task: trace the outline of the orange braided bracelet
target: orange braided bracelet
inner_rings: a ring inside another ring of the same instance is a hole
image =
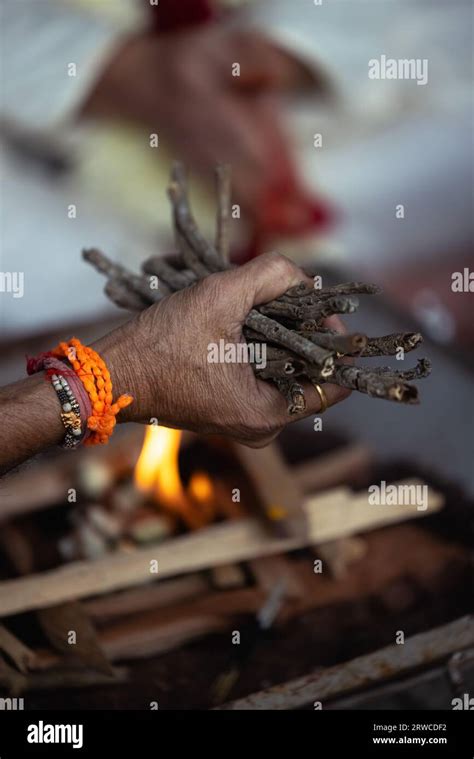
[[[111,377],[106,365],[102,358],[92,348],[85,346],[76,338],[72,338],[68,341],[60,344],[50,352],[53,356],[66,358],[69,362],[80,379],[90,399],[92,412],[86,423],[91,433],[84,442],[84,445],[94,445],[108,442],[116,423],[116,415],[133,401],[132,395],[121,395],[113,404]]]

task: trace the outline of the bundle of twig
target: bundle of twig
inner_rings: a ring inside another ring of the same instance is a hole
[[[299,381],[307,379],[313,382],[327,381],[376,397],[412,404],[418,402],[418,389],[407,381],[426,377],[430,371],[430,361],[421,358],[415,368],[405,371],[384,367],[368,368],[337,362],[345,356],[359,356],[368,357],[397,354],[400,348],[411,352],[422,340],[420,333],[402,333],[370,338],[361,333],[342,335],[324,327],[324,320],[334,314],[350,314],[358,308],[357,294],[376,294],[381,291],[376,285],[352,282],[316,290],[303,281],[274,301],[251,310],[246,319],[243,331],[247,342],[266,342],[267,360],[265,368],[253,367],[258,378],[274,382],[287,399],[289,415],[304,411],[306,405],[303,387]],[[143,275],[137,275],[114,263],[97,249],[83,250],[83,257],[108,278],[104,291],[117,305],[133,311],[146,308],[170,293],[187,287],[209,274],[230,268],[229,257],[230,175],[228,166],[220,166],[216,169],[218,197],[217,225],[215,245],[208,241],[201,233],[192,214],[188,198],[186,178],[182,164],[175,163],[168,192],[172,205],[175,235],[178,253],[170,258],[152,257],[143,263]]]

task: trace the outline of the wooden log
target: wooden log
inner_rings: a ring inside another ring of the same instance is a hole
[[[410,576],[412,584],[428,593],[440,588],[440,578],[447,588],[454,588],[460,577],[464,577],[469,563],[468,551],[452,544],[446,544],[428,532],[408,523],[365,535],[369,550],[366,560],[354,566],[347,578],[339,580],[328,577],[326,572],[316,574],[306,556],[291,559],[292,572],[305,591],[300,597],[291,597],[291,602],[283,604],[278,616],[278,623],[282,624],[310,610],[361,600],[361,594],[366,597],[384,597],[385,589],[390,589],[401,576]],[[205,592],[194,598],[170,599],[170,605],[157,607],[143,605],[133,613],[121,608],[123,618],[94,617],[99,626],[98,633],[100,643],[110,660],[137,659],[166,652],[207,634],[231,629],[236,620],[246,616],[255,616],[268,597],[268,593],[261,585],[234,590]],[[36,652],[40,669],[59,665],[58,656],[49,651]],[[94,614],[95,604],[107,603],[108,599],[97,598],[85,605]],[[160,584],[139,588],[144,593],[152,593]],[[170,581],[162,584],[170,586],[179,581]],[[128,590],[123,595],[134,593]],[[135,646],[129,645],[132,638]],[[405,551],[400,552],[401,543]]]
[[[24,675],[17,672],[15,678],[10,677],[8,673],[0,669],[0,688],[6,688],[12,696],[17,696],[26,692],[63,689],[68,688],[74,689],[83,687],[87,688],[108,685],[117,686],[117,684],[127,682],[129,678],[129,671],[127,667],[114,668],[110,676],[90,669],[59,665],[57,661],[58,667]]]
[[[94,598],[83,603],[84,610],[100,625],[123,615],[134,614],[147,610],[160,608],[199,597],[209,591],[209,581],[201,574],[190,574],[176,579],[123,591],[107,596]]]
[[[305,494],[310,494],[322,491],[341,484],[366,481],[373,462],[373,453],[366,445],[357,443],[348,445],[297,465],[292,468],[292,474],[294,479]]]
[[[394,644],[369,654],[357,657],[351,661],[336,665],[229,703],[220,708],[236,710],[276,710],[300,708],[318,701],[325,703],[331,699],[370,685],[396,677],[401,677],[419,667],[445,660],[454,653],[474,645],[474,616],[466,616],[440,627],[416,635],[407,639],[403,646]]]
[[[211,570],[211,580],[214,587],[220,590],[225,590],[232,589],[244,586],[246,581],[245,572],[239,564],[234,563],[230,563],[214,567]]]
[[[353,494],[342,487],[310,498],[305,503],[306,523],[301,533],[287,538],[276,538],[269,534],[255,518],[215,526],[129,554],[111,554],[95,561],[75,562],[52,571],[0,583],[0,613],[2,617],[32,609],[37,609],[67,601],[105,593],[205,568],[284,552],[342,537],[387,524],[427,515],[439,510],[443,503],[442,495],[428,487],[427,510],[419,511],[401,504],[378,506],[369,505],[367,493]],[[417,480],[397,484],[421,485]]]
[[[244,469],[252,484],[257,496],[263,518],[274,528],[281,527],[284,534],[291,535],[294,523],[304,517],[304,499],[303,492],[289,467],[286,463],[277,445],[272,444],[264,448],[255,450],[233,442],[232,451]],[[299,522],[297,531],[301,531]]]

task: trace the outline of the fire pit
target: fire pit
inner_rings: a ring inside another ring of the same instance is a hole
[[[1,537],[2,575],[0,590],[2,668],[0,675],[4,692],[24,696],[30,708],[131,708],[208,707],[236,702],[236,708],[254,708],[247,696],[263,689],[255,704],[276,704],[268,687],[290,680],[284,700],[272,708],[300,708],[322,699],[325,709],[343,696],[369,698],[373,689],[419,671],[432,672],[453,655],[474,645],[472,621],[455,623],[472,610],[471,523],[469,513],[472,504],[430,474],[402,464],[380,467],[366,447],[327,434],[315,444],[314,435],[297,426],[283,435],[282,446],[255,451],[215,440],[153,426],[124,433],[92,460],[88,451],[27,471],[16,488],[8,481],[1,486],[9,495]],[[427,485],[429,496],[426,512],[400,504],[378,507],[368,504],[368,485],[377,481]],[[363,683],[348,679],[342,689],[318,680],[314,672],[333,673],[337,683],[343,663],[388,647],[391,668]],[[413,638],[410,665],[398,665],[394,629],[408,642],[416,634],[434,635],[435,641]],[[308,701],[295,700],[291,680],[313,673],[303,692]]]

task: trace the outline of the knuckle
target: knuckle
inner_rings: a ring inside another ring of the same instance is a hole
[[[283,255],[277,252],[271,252],[264,255],[266,265],[271,269],[272,276],[279,279],[289,279],[294,277],[297,270],[297,268],[293,262]]]

